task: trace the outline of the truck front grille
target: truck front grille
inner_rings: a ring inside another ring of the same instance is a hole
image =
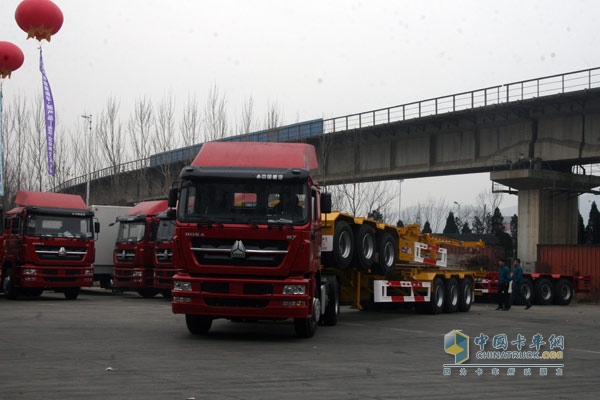
[[[192,241],[192,250],[196,260],[199,264],[204,265],[239,266],[277,267],[281,264],[288,251],[288,242],[279,240],[264,240],[246,239],[242,240],[226,239],[213,239],[199,238]]]
[[[35,250],[37,255],[41,261],[79,261],[83,260],[87,253],[86,248],[79,246],[37,246]]]

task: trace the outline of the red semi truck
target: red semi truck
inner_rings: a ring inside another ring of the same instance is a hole
[[[94,223],[94,213],[86,205],[80,196],[67,194],[27,191],[18,191],[15,200],[16,207],[6,212],[3,239],[4,243],[1,274],[2,286],[5,296],[10,299],[15,299],[21,295],[30,296],[40,296],[44,290],[62,291],[67,299],[77,299],[81,287],[91,287],[93,282],[93,263],[95,259],[94,233],[98,233],[100,224]]]
[[[155,249],[156,231],[161,223],[156,215],[167,210],[167,200],[142,201],[128,210],[124,215],[117,218],[119,225],[114,251],[114,261],[113,290],[133,290],[142,296],[148,298],[153,297],[160,292],[160,288],[154,287]]]
[[[176,223],[174,213],[164,212],[160,212],[156,217],[158,221],[158,226],[154,233],[154,271],[153,286],[161,291],[163,297],[170,297],[173,285],[172,276],[176,273],[176,269],[173,263],[173,239],[175,232]]]
[[[209,142],[204,144],[191,166],[185,167],[180,174],[181,187],[171,189],[169,195],[169,207],[177,207],[177,224],[174,242],[174,263],[179,269],[173,278],[172,309],[175,314],[185,314],[188,331],[197,334],[208,332],[215,318],[225,318],[233,320],[293,319],[297,335],[301,337],[313,337],[319,320],[332,325],[337,321],[337,291],[332,277],[322,273],[320,259],[322,234],[321,213],[330,211],[331,199],[328,194],[323,194],[309,172],[318,166],[314,147],[306,144]],[[287,197],[294,200],[283,207],[283,199]]]

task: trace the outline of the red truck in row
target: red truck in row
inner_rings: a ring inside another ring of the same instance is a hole
[[[99,232],[99,224],[94,222],[94,213],[87,206],[80,196],[67,194],[26,191],[19,191],[16,195],[15,202],[16,206],[7,212],[3,221],[0,277],[5,297],[15,299],[21,296],[40,296],[45,289],[64,293],[66,299],[77,299],[81,287],[91,287],[93,282],[93,263],[95,259],[95,248],[94,244],[95,234]]]

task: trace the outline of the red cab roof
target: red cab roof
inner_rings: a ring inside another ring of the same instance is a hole
[[[136,215],[155,215],[168,209],[168,200],[159,200],[157,201],[149,201],[141,202],[137,204],[133,207],[127,211],[125,215],[129,216]]]
[[[308,144],[296,143],[256,142],[208,142],[203,144],[198,154],[192,164],[193,166],[216,167],[262,167],[285,168],[301,168],[311,170],[319,168],[314,146]]]
[[[16,193],[15,205],[24,207],[29,206],[48,207],[78,209],[87,210],[88,208],[82,198],[78,195],[49,192],[20,191]]]

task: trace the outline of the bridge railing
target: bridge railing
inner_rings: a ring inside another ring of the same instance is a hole
[[[480,107],[575,91],[600,87],[600,68],[595,68],[521,81],[465,92],[379,109],[323,120],[323,133],[337,132],[368,127],[453,112]]]

